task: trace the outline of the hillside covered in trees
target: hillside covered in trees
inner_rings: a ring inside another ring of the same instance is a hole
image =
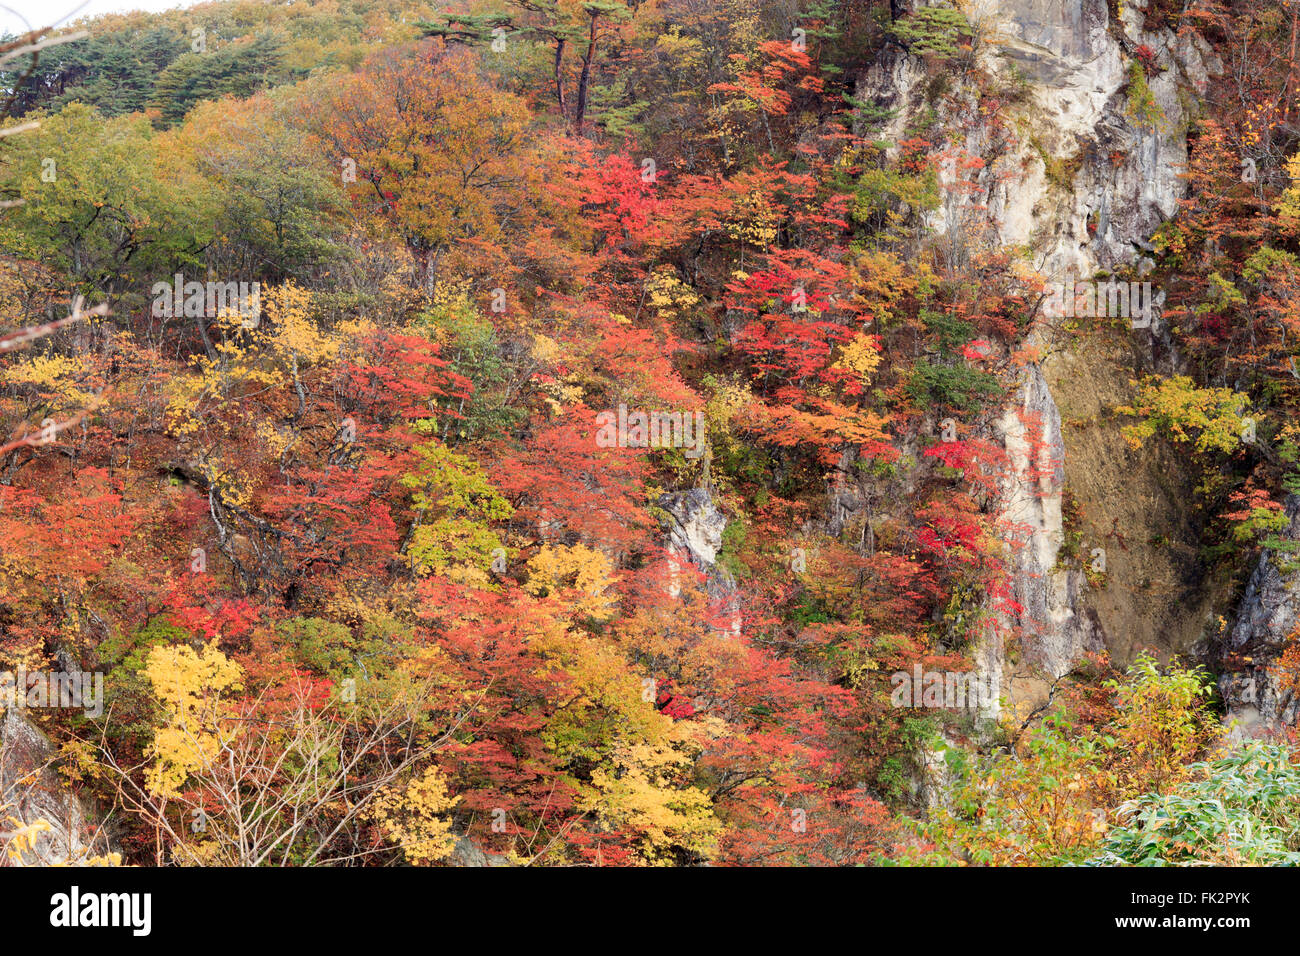
[[[0,854],[7,863],[95,862],[152,866],[1297,864],[1300,860],[1300,51],[1300,6],[1279,0],[221,0],[165,13],[107,15],[0,45],[0,574]]]

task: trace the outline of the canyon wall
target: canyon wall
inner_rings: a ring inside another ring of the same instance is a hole
[[[1145,29],[1141,10],[1128,3],[1117,20],[1105,0],[979,0],[962,5],[975,35],[974,66],[989,87],[1019,91],[992,122],[976,81],[953,70],[939,82],[925,60],[891,44],[860,78],[856,99],[891,114],[883,123],[858,130],[868,137],[897,145],[926,114],[947,139],[945,151],[983,161],[981,166],[940,163],[944,200],[925,218],[941,252],[958,262],[972,247],[1013,250],[1024,273],[1042,283],[1088,283],[1117,275],[1139,280],[1153,264],[1146,256],[1154,230],[1177,213],[1187,156],[1187,130],[1210,74],[1221,68],[1199,37]],[[1129,402],[1139,374],[1178,371],[1179,360],[1159,320],[1163,292],[1153,289],[1151,320],[1082,328],[1049,297],[1040,300],[1025,341],[1040,357],[1023,368],[1001,416],[965,424],[977,435],[996,438],[1006,449],[1012,467],[995,510],[1005,525],[1023,529],[1022,540],[1009,549],[1013,594],[1024,610],[1012,623],[1023,636],[1014,650],[989,637],[975,652],[978,667],[1000,683],[1003,700],[1018,711],[1033,708],[1086,651],[1105,649],[1122,665],[1144,646],[1164,655],[1191,651],[1207,639],[1226,584],[1212,579],[1199,561],[1199,529],[1191,518],[1192,488],[1176,452],[1156,441],[1141,449],[1130,448],[1111,409]],[[1149,96],[1139,99],[1133,74],[1140,53]],[[1062,561],[1067,532],[1073,539],[1076,561]],[[1083,562],[1103,568],[1089,580]]]

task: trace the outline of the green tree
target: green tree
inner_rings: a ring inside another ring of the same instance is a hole
[[[89,106],[73,104],[42,120],[40,129],[11,143],[3,178],[5,191],[24,200],[23,213],[5,220],[4,245],[18,254],[45,260],[65,271],[83,291],[118,292],[134,278],[168,276],[173,268],[200,262],[200,250],[212,240],[217,195],[193,167],[189,155],[158,139],[142,114],[105,119]]]

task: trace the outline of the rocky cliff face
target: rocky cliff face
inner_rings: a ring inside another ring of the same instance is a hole
[[[1117,21],[1105,0],[977,0],[963,6],[976,38],[975,66],[992,86],[1021,89],[1020,96],[991,123],[975,82],[949,78],[939,85],[923,60],[893,46],[859,79],[857,99],[893,113],[883,124],[860,132],[891,143],[902,141],[926,113],[949,138],[948,149],[983,161],[977,173],[962,172],[963,188],[949,188],[925,222],[956,263],[975,246],[1024,250],[1022,265],[1049,283],[1088,282],[1123,270],[1145,273],[1151,233],[1177,211],[1187,154],[1186,129],[1215,62],[1197,37],[1145,29],[1141,10],[1128,3]],[[1184,652],[1205,635],[1215,592],[1197,562],[1197,531],[1186,519],[1188,496],[1165,448],[1129,449],[1116,422],[1105,421],[1110,406],[1127,403],[1137,372],[1178,367],[1158,320],[1163,293],[1152,290],[1154,322],[1075,341],[1053,300],[1042,301],[1027,341],[1043,358],[1027,368],[1000,418],[974,426],[1001,439],[1012,465],[998,508],[1004,525],[1022,530],[1011,552],[1014,596],[1026,608],[1015,623],[1026,637],[1016,664],[998,641],[987,641],[975,652],[979,668],[999,681],[1004,699],[1029,706],[1086,651],[1106,647],[1123,664],[1139,645]],[[1066,531],[1063,512],[1067,494],[1077,503],[1084,556],[1102,551],[1104,589],[1090,587],[1081,570],[1058,561]],[[953,187],[959,174],[953,164],[941,168],[941,182]],[[1149,93],[1134,81],[1142,47],[1142,76]]]
[[[1010,474],[1000,503],[1001,519],[1009,529],[1021,529],[1011,553],[1012,593],[1022,610],[1014,623],[1024,635],[1024,656],[1010,670],[1001,642],[986,642],[980,661],[982,673],[1001,675],[1003,695],[1014,709],[1022,700],[1031,703],[1044,697],[1053,680],[1066,674],[1084,653],[1103,649],[1103,634],[1094,614],[1082,604],[1081,595],[1086,583],[1082,569],[1060,567],[1059,557],[1065,538],[1062,502],[1065,452],[1060,416],[1050,388],[1040,366],[1029,366],[1014,401],[993,425],[1008,453]]]
[[[1227,719],[1237,723],[1237,731],[1244,736],[1254,736],[1295,726],[1300,715],[1300,697],[1272,669],[1283,643],[1300,622],[1300,554],[1268,549],[1261,557],[1249,580],[1238,609],[1236,621],[1223,648],[1223,662],[1230,670],[1220,678],[1219,687],[1228,709]],[[1290,524],[1284,536],[1287,541],[1300,542],[1300,497],[1289,495],[1284,504]]]
[[[23,865],[48,865],[76,863],[92,855],[104,855],[109,849],[93,815],[49,767],[54,751],[46,736],[18,711],[11,708],[0,717],[0,817],[12,816],[25,826],[44,820],[50,828],[37,838],[34,848],[22,857]],[[0,866],[7,862],[0,856]]]
[[[937,213],[932,224],[940,234],[965,222],[971,207],[987,206],[988,221],[1002,246],[1028,245],[1036,268],[1048,281],[1090,277],[1098,270],[1129,266],[1159,224],[1173,215],[1185,186],[1179,177],[1187,160],[1186,130],[1195,99],[1207,81],[1206,47],[1190,36],[1178,38],[1169,31],[1145,32],[1140,11],[1128,3],[1122,21],[1111,21],[1105,0],[982,0],[971,5],[970,24],[984,38],[977,64],[991,76],[1025,82],[1028,94],[1018,108],[1011,137],[1000,140],[970,112],[953,118],[965,132],[965,149],[988,161],[980,192],[964,200],[957,196]],[[1145,71],[1154,111],[1134,101],[1131,52],[1144,45],[1153,53],[1155,67]]]
[[[712,600],[719,603],[733,633],[739,634],[742,626],[741,612],[734,579],[728,570],[717,563],[727,519],[717,507],[708,488],[696,488],[686,491],[664,494],[658,504],[669,516],[666,529],[668,550],[674,561],[687,560],[705,574],[707,592]]]

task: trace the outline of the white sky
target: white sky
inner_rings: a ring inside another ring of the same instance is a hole
[[[54,23],[62,24],[72,19],[109,13],[139,10],[154,12],[174,8],[191,6],[198,0],[0,0],[0,32],[20,32]]]

